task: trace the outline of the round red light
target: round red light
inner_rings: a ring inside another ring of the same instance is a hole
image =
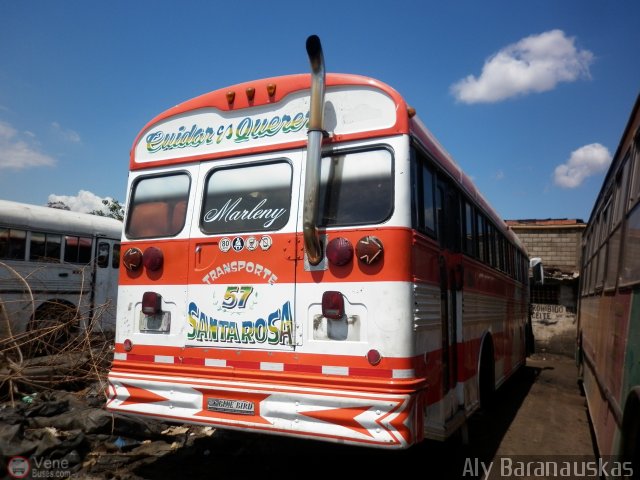
[[[151,271],[157,271],[162,267],[163,263],[163,254],[161,250],[155,247],[148,247],[145,251],[143,255],[143,261],[145,268]]]
[[[126,352],[130,352],[132,350],[133,346],[132,342],[130,339],[126,339],[123,343],[124,349]]]
[[[126,269],[130,271],[134,271],[140,268],[142,264],[143,258],[143,253],[137,248],[133,247],[126,250],[126,252],[124,253],[122,261]]]
[[[369,363],[373,366],[375,366],[379,364],[382,359],[382,357],[379,351],[375,349],[372,349],[367,352],[367,359]]]
[[[346,265],[351,261],[354,252],[353,247],[350,241],[343,237],[336,237],[327,244],[326,253],[329,262],[335,265],[340,266]]]
[[[356,246],[356,254],[359,260],[365,264],[370,265],[381,260],[383,256],[383,245],[380,239],[374,236],[366,236],[359,240]]]

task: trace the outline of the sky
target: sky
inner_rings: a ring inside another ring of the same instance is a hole
[[[504,219],[577,218],[587,220],[640,89],[640,3],[636,0],[450,0],[340,1],[306,2],[285,0],[229,2],[148,0],[96,2],[84,0],[0,0],[0,199],[43,205],[50,201],[64,201],[72,210],[89,211],[100,207],[102,199],[126,200],[129,152],[136,136],[148,121],[166,109],[200,94],[249,80],[309,71],[304,40],[313,33],[321,38],[327,71],[371,76],[388,84],[399,92]]]

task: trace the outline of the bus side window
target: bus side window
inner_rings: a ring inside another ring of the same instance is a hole
[[[113,253],[111,266],[115,269],[118,269],[120,264],[120,253],[121,247],[119,243],[115,243],[113,247]]]
[[[6,228],[0,228],[0,258],[8,259],[25,260],[26,248],[26,231]]]
[[[109,250],[110,252],[109,244],[105,242],[100,242],[98,245],[97,263],[98,267],[102,268],[106,268],[109,264]]]
[[[61,235],[39,232],[31,232],[30,248],[30,252],[29,256],[31,261],[46,262],[60,262],[61,248]]]
[[[427,165],[423,164],[422,169],[422,183],[423,205],[423,217],[424,227],[430,231],[434,232],[436,230],[434,210],[434,191],[433,184],[434,176],[432,170]]]
[[[65,262],[73,263],[86,264],[91,261],[91,255],[92,239],[88,237],[65,236],[65,245],[64,258]]]

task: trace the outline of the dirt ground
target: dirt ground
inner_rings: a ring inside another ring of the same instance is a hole
[[[380,478],[382,474],[405,475],[419,471],[421,478],[483,478],[482,466],[497,464],[500,458],[519,460],[542,456],[546,459],[569,457],[573,459],[594,460],[594,450],[584,400],[577,385],[576,368],[572,358],[555,355],[537,355],[498,391],[492,410],[475,414],[468,423],[468,443],[464,443],[461,434],[445,442],[426,441],[405,451],[385,451],[280,437],[226,431],[200,427],[171,427],[164,425],[132,423],[118,419],[110,425],[102,425],[103,417],[96,411],[91,411],[95,418],[92,432],[82,431],[82,441],[75,439],[75,454],[78,458],[70,472],[60,474],[59,478],[105,479],[196,479],[200,478],[233,479],[261,476],[289,478],[328,476],[339,478],[356,474],[358,478]],[[0,412],[0,436],[16,426],[9,423],[17,412],[6,408]],[[502,478],[497,467],[485,478],[494,479]],[[133,439],[124,433],[135,428],[139,434]],[[6,471],[6,465],[0,465],[0,478]],[[57,403],[49,401],[48,406],[53,409]],[[61,415],[74,415],[73,409]],[[61,458],[73,458],[72,452]],[[59,437],[60,431],[50,426]],[[21,414],[28,414],[28,406]]]

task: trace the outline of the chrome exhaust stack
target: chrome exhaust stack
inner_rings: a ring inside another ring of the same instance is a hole
[[[311,35],[306,42],[306,47],[310,63],[312,80],[308,132],[307,156],[305,180],[303,212],[303,230],[304,246],[309,264],[315,266],[321,262],[324,256],[318,230],[318,199],[320,183],[321,150],[324,131],[325,64],[320,39],[315,35]]]

